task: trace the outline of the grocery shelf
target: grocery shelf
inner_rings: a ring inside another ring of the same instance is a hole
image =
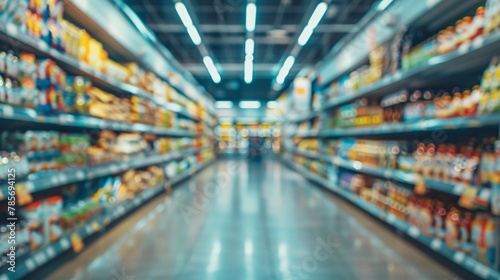
[[[99,85],[121,91],[140,98],[149,100],[158,105],[163,107],[168,110],[175,112],[185,117],[199,122],[201,119],[195,116],[177,104],[168,102],[164,100],[155,97],[151,94],[134,85],[125,83],[111,77],[93,68],[87,64],[69,55],[52,48],[47,44],[41,40],[36,39],[19,31],[17,27],[10,23],[4,25],[0,25],[0,38],[6,41],[10,41],[14,40],[26,47],[32,52],[52,59],[58,63],[64,64],[64,69],[68,69],[72,72],[88,77],[95,83]],[[178,92],[181,92],[178,88],[174,86],[168,81],[165,81]],[[183,93],[184,97],[188,95]]]
[[[179,137],[198,137],[203,136],[200,134],[178,129],[167,129],[144,124],[134,123],[136,124],[101,119],[89,116],[83,115],[64,114],[64,113],[47,116],[43,115],[32,109],[28,108],[24,108],[9,106],[11,105],[0,104],[0,119],[15,121],[21,121],[34,123],[55,125],[63,127],[89,128],[94,129],[105,130],[105,129],[117,131],[136,132],[149,133],[159,135]]]
[[[295,163],[291,165],[301,174],[305,177],[332,191],[344,199],[352,203],[372,216],[382,221],[437,253],[454,262],[482,279],[491,280],[496,280],[500,279],[500,273],[493,269],[468,256],[463,252],[451,250],[442,240],[424,235],[417,227],[413,226],[391,214],[386,212],[372,204],[368,203],[355,195],[330,183],[325,179],[308,171]]]
[[[335,165],[352,171],[392,180],[414,186],[417,181],[416,175],[414,173],[401,170],[386,168],[381,168],[367,165],[358,161],[354,161],[332,156],[295,149],[291,151],[295,154],[304,156],[309,158],[321,160],[331,163]],[[461,196],[467,187],[467,184],[440,181],[432,179],[425,178],[425,188],[456,196]]]
[[[320,154],[316,152],[306,151],[298,149],[292,149],[292,152],[295,154],[307,157],[308,158],[316,159],[321,160],[328,162],[330,162],[333,160],[333,156],[326,154]]]
[[[500,114],[496,113],[497,114],[484,115],[475,117],[465,118],[439,119],[425,120],[415,123],[403,123],[383,124],[378,126],[365,128],[347,128],[331,129],[320,132],[298,132],[291,137],[310,138],[318,137],[323,138],[337,138],[355,136],[368,136],[393,135],[426,131],[432,131],[441,130],[446,131],[462,129],[466,129],[479,128],[497,125],[500,125]]]
[[[291,118],[286,118],[284,121],[284,123],[298,123],[315,118],[316,117],[322,112],[320,111],[314,111],[310,113],[302,116]]]
[[[135,158],[127,161],[102,164],[89,167],[75,168],[69,168],[62,171],[45,172],[41,174],[36,173],[29,176],[25,183],[26,189],[31,193],[40,192],[55,188],[69,184],[106,176],[111,175],[133,169],[164,163],[191,155],[196,154],[210,147],[202,147],[204,148],[189,149],[185,151],[175,151],[168,154],[160,155],[144,155],[140,158]],[[4,186],[0,185],[0,201],[6,200],[8,196],[8,186],[6,183]],[[19,180],[17,183],[21,183]]]
[[[379,177],[390,179],[410,185],[414,185],[416,180],[415,178],[415,174],[408,172],[400,170],[386,168],[382,168],[370,166],[357,161],[348,160],[336,157],[332,160],[334,164],[349,170],[363,173]]]
[[[468,45],[464,45],[458,49],[447,54],[436,56],[428,60],[424,63],[409,70],[400,70],[393,74],[386,76],[379,81],[356,91],[350,94],[346,94],[338,97],[324,105],[320,110],[326,110],[334,108],[356,100],[357,99],[380,93],[392,93],[406,86],[410,80],[419,76],[431,76],[438,71],[441,75],[449,71],[456,71],[458,65],[463,66],[464,62],[473,61],[480,55],[484,54],[488,54],[488,60],[495,54],[500,47],[500,32],[497,32],[483,39],[479,39]]]
[[[206,167],[214,161],[210,160],[193,167],[188,171],[184,172],[169,180],[151,189],[145,190],[134,198],[112,206],[104,212],[108,212],[89,222],[84,226],[80,226],[70,233],[66,234],[58,241],[28,254],[23,261],[17,260],[16,267],[16,272],[12,273],[7,271],[1,271],[0,280],[12,280],[24,278],[30,273],[69,250],[70,250],[72,237],[76,234],[83,240],[100,231],[109,228],[111,223],[123,217],[143,205],[157,195],[165,191],[165,186],[177,184],[183,180]]]

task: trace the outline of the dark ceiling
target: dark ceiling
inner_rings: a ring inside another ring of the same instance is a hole
[[[296,44],[298,36],[303,29],[319,1],[297,0],[257,0],[257,25],[255,33],[254,78],[252,84],[247,84],[243,81],[244,43],[246,38],[245,21],[246,0],[188,0],[184,1],[208,51],[218,67],[223,81],[219,84],[213,83],[203,63],[199,49],[192,42],[175,10],[173,0],[126,0],[126,2],[138,15],[187,70],[191,72],[216,100],[267,100],[276,98],[279,93],[272,90],[271,85],[284,61]],[[296,62],[287,79],[288,83],[302,68],[316,64],[361,18],[371,7],[376,0],[332,0],[329,5],[329,9],[309,41],[302,49],[297,57]]]

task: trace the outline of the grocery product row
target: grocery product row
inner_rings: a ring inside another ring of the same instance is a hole
[[[10,230],[7,225],[0,225],[2,260],[2,265],[0,269],[1,279],[19,279],[27,276],[35,270],[69,250],[78,253],[85,248],[85,239],[110,227],[113,222],[123,217],[155,196],[207,166],[212,162],[214,155],[212,151],[206,151],[156,165],[151,165],[137,169],[130,169],[124,172],[116,172],[103,177],[78,183],[68,184],[62,187],[62,191],[56,194],[50,193],[41,194],[29,200],[16,216],[16,250],[11,252],[7,242]],[[15,254],[17,264],[16,273],[7,272],[8,258]]]
[[[281,124],[277,123],[268,123],[264,122],[246,123],[242,122],[228,123],[221,122],[215,127],[216,145],[216,149],[219,154],[234,155],[248,155],[251,149],[258,149],[265,154],[271,154],[278,153],[281,147]]]
[[[475,7],[474,11],[465,9],[457,14],[469,13],[454,25],[432,34],[438,25],[429,28],[404,26],[389,40],[377,45],[373,41],[369,48],[368,64],[333,81],[316,80],[312,83],[315,88],[309,109],[299,116],[285,122],[283,133],[291,139],[283,144],[285,148],[283,159],[307,177],[352,202],[357,206],[449,259],[482,279],[500,279],[500,233],[498,229],[500,210],[500,142],[499,138],[500,116],[500,62],[498,50],[500,43],[500,27],[497,20],[500,16],[500,1],[488,0],[486,6]]]
[[[0,279],[21,279],[36,275],[37,269],[70,250],[77,253],[83,249],[88,238],[107,229],[116,221],[175,184],[187,178],[213,161],[215,119],[212,99],[197,85],[188,80],[184,70],[168,59],[162,62],[167,66],[160,68],[148,66],[143,57],[136,56],[71,1],[51,0],[10,0],[0,3],[0,123],[0,215],[3,221],[0,225],[1,254]],[[11,232],[16,234],[15,245],[9,243]]]
[[[307,120],[299,124],[295,136],[302,137],[333,137],[357,135],[398,134],[408,132],[417,132],[427,130],[443,130],[466,129],[499,125],[500,99],[498,93],[500,89],[500,66],[498,58],[494,58],[484,73],[480,84],[468,89],[455,88],[451,89],[439,89],[411,90],[403,89],[395,93],[387,94],[380,98],[360,98],[353,103],[341,106],[333,110],[331,117],[326,113],[314,119],[312,123]]]
[[[195,94],[196,98],[192,100],[186,96],[178,93],[179,86],[187,88],[191,91],[197,91],[173,71],[168,83],[152,72],[145,70],[135,63],[121,64],[110,59],[102,44],[93,38],[84,30],[63,19],[64,3],[60,1],[28,1],[15,1],[8,3],[3,7],[1,20],[7,23],[1,31],[10,40],[19,40],[22,49],[32,49],[45,59],[36,58],[31,53],[14,53],[10,46],[2,46],[2,69],[4,98],[0,102],[21,106],[34,107],[44,113],[63,112],[89,113],[92,115],[105,116],[112,111],[114,118],[129,118],[124,113],[128,110],[136,114],[127,121],[142,122],[140,116],[145,116],[148,121],[153,122],[153,116],[146,116],[156,109],[176,112],[183,116],[197,121],[204,120],[212,126],[214,119],[207,111],[210,103],[206,96]],[[113,97],[103,91],[92,87],[90,80],[100,87],[110,89],[120,97]],[[61,68],[87,77],[67,77]],[[117,106],[110,106],[110,102]],[[171,84],[177,84],[176,88]]]
[[[37,59],[33,54],[22,53],[18,56],[11,52],[1,52],[0,58],[0,103],[10,106],[33,109],[37,115],[46,116],[51,116],[63,114],[70,114],[78,116],[88,116],[101,119],[126,123],[136,123],[163,128],[182,128],[191,130],[202,129],[208,125],[204,122],[196,122],[197,118],[182,118],[191,114],[184,113],[184,109],[178,110],[176,114],[170,109],[175,107],[173,102],[178,101],[169,97],[171,102],[169,106],[159,105],[151,100],[137,96],[123,96],[119,97],[104,91],[92,85],[91,79],[80,76],[69,76],[51,59]],[[176,106],[181,108],[181,104]]]
[[[397,92],[412,82],[420,80],[434,81],[445,76],[449,78],[455,76],[460,80],[464,80],[461,72],[468,70],[467,65],[469,61],[480,62],[499,54],[495,52],[500,44],[500,34],[495,19],[498,15],[497,3],[489,0],[486,8],[480,6],[475,14],[458,20],[456,26],[446,28],[435,35],[427,35],[425,30],[403,27],[401,32],[385,43],[377,46],[370,52],[369,58],[370,64],[348,74],[329,84],[323,84],[323,97],[314,99],[313,107],[320,109],[310,114],[289,120],[293,122],[301,122],[318,116],[323,111],[333,109],[361,98],[376,97],[393,92]],[[449,94],[453,100],[455,91],[453,87],[441,89],[435,89],[431,96],[421,97],[422,100],[442,102],[438,116],[445,118],[456,116],[469,117],[475,114],[484,114],[498,111],[498,97],[495,91],[498,86],[498,59],[494,58],[486,72],[479,92],[477,87],[472,86],[468,89],[458,89],[461,98],[466,101],[467,112],[460,114],[453,111],[458,107],[446,108]],[[382,122],[382,118],[368,119],[359,122],[364,125],[375,124]],[[480,102],[483,106],[489,102],[493,103],[474,112],[474,106]],[[413,111],[414,115],[424,108],[407,108]],[[391,107],[397,105],[392,102],[385,102],[384,106]],[[370,102],[364,106],[376,106],[381,105]],[[407,99],[397,102],[405,104],[411,100]],[[350,110],[347,105],[343,110]],[[419,89],[423,92],[428,90]]]
[[[117,133],[105,130],[91,134],[77,133],[61,133],[53,131],[2,132],[0,143],[1,159],[0,170],[0,186],[7,185],[7,171],[12,169],[16,170],[17,184],[18,191],[25,188],[27,192],[42,191],[59,186],[65,183],[84,180],[111,173],[158,163],[175,158],[186,156],[205,149],[208,150],[213,148],[213,139],[207,138],[172,138],[160,137],[150,134],[128,133]],[[6,187],[0,189],[1,198],[7,198]]]
[[[464,210],[448,197],[434,194],[417,195],[407,188],[391,181],[383,180],[369,176],[352,173],[348,171],[340,171],[337,175],[328,174],[331,178],[327,179],[317,172],[318,168],[326,168],[333,172],[331,167],[323,166],[317,163],[307,166],[307,162],[302,157],[285,156],[286,163],[306,177],[342,197],[365,211],[415,240],[459,265],[482,279],[499,279],[498,265],[499,259],[499,235],[498,230],[499,222],[498,218],[487,212],[475,212]]]

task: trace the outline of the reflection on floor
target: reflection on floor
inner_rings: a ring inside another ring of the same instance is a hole
[[[414,280],[433,279],[459,279],[434,261],[358,210],[332,195],[314,186],[299,175],[275,161],[249,162],[245,160],[220,160],[175,189],[174,194],[161,196],[138,211],[90,246],[82,253],[49,276],[48,279],[111,279],[115,280],[132,279],[291,279],[397,279]]]

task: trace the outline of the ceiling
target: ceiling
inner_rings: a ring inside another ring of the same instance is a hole
[[[252,84],[246,84],[243,79],[243,65],[245,58],[244,44],[246,37],[245,22],[246,0],[185,0],[184,2],[202,38],[205,47],[217,66],[222,77],[222,82],[217,85],[213,82],[202,61],[202,56],[198,47],[193,44],[175,10],[173,0],[126,0],[126,2],[186,69],[191,72],[200,83],[217,100],[273,100],[280,94],[272,89],[272,83],[285,59],[296,45],[299,36],[319,1],[297,0],[257,0],[257,24],[254,36],[255,41],[254,64],[254,78]],[[335,43],[348,33],[364,14],[366,14],[376,0],[332,0],[329,5],[329,9],[307,44],[300,51],[285,83],[285,87],[300,70],[307,66],[313,66],[325,56]]]

